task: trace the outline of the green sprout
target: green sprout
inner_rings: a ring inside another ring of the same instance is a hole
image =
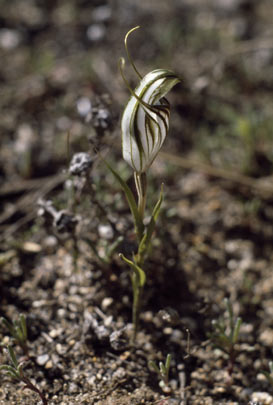
[[[150,252],[151,241],[163,199],[163,187],[161,187],[159,198],[153,209],[148,225],[144,224],[147,195],[147,172],[159,152],[168,133],[169,125],[170,105],[165,96],[180,80],[173,72],[163,69],[154,70],[143,77],[138,71],[128,50],[127,41],[128,36],[139,27],[135,27],[128,32],[125,37],[125,47],[128,59],[140,81],[139,85],[133,90],[124,75],[124,68],[125,62],[122,57],[119,62],[120,73],[126,86],[130,92],[131,96],[124,110],[121,122],[122,142],[122,152],[124,160],[133,168],[134,177],[137,194],[137,202],[131,189],[113,168],[106,162],[107,166],[121,186],[126,196],[134,222],[138,246],[137,250],[130,259],[121,254],[119,255],[129,266],[131,270],[131,279],[133,291],[133,328],[132,343],[135,343],[138,328],[143,289],[146,282],[146,273],[143,269],[145,260]]]
[[[40,397],[42,401],[43,405],[48,405],[48,402],[44,395],[40,390],[38,387],[36,387],[24,373],[23,368],[23,362],[18,362],[16,358],[15,354],[11,346],[7,346],[6,351],[9,358],[9,360],[11,364],[8,364],[0,365],[0,371],[3,371],[16,382],[20,382],[24,383],[24,385],[23,390],[28,389],[38,394]]]
[[[270,361],[268,365],[269,371],[266,371],[262,370],[261,373],[264,374],[268,381],[272,386],[273,388],[273,361]]]
[[[168,354],[166,358],[165,363],[161,362],[159,362],[159,367],[153,360],[149,361],[149,366],[154,369],[154,370],[158,375],[160,379],[160,383],[159,384],[161,388],[165,390],[168,389],[169,389],[169,373],[171,362],[171,354]]]
[[[232,374],[237,353],[235,346],[238,340],[240,329],[243,320],[239,317],[234,318],[233,310],[229,299],[225,298],[224,302],[226,306],[226,310],[228,315],[228,319],[222,318],[212,321],[213,332],[209,335],[215,347],[227,354],[228,358],[228,365],[227,369],[230,377]]]
[[[3,317],[0,318],[1,323],[8,329],[16,344],[18,344],[22,349],[24,353],[24,354],[28,356],[27,337],[27,330],[26,319],[24,315],[20,314],[18,320],[14,320],[12,324],[6,319]]]

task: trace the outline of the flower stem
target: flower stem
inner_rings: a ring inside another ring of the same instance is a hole
[[[138,208],[140,216],[143,222],[146,204],[147,188],[147,177],[145,172],[143,173],[139,173],[135,172],[134,175],[135,181],[138,197]]]
[[[132,275],[133,293],[133,308],[132,312],[133,328],[133,333],[131,341],[132,345],[133,344],[135,343],[137,334],[139,327],[139,318],[141,307],[141,301],[143,289],[139,282],[137,275],[135,273]]]
[[[145,212],[147,191],[147,180],[146,173],[140,173],[134,172],[134,176],[136,188],[138,196],[138,210],[141,223],[141,229],[137,229],[139,248],[144,234],[144,229],[143,221]],[[133,296],[133,308],[132,312],[133,324],[133,333],[131,343],[134,344],[136,340],[136,336],[138,331],[139,325],[139,318],[141,307],[141,302],[143,289],[143,285],[141,284],[139,275],[133,272],[132,276]],[[140,248],[134,257],[134,261],[136,265],[142,268],[144,260],[144,256],[145,252],[140,253]]]
[[[32,390],[32,391],[37,393],[40,397],[42,401],[43,405],[48,405],[48,402],[45,396],[41,390],[33,384],[31,382],[28,378],[24,377],[22,379],[23,383],[24,381],[25,387],[24,385],[23,389],[28,389]]]

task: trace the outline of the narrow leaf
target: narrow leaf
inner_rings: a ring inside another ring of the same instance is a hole
[[[234,318],[233,309],[229,299],[227,298],[224,299],[224,300],[226,307],[227,313],[228,311],[229,321],[230,331],[229,336],[230,334],[230,339],[232,340],[234,324]]]
[[[10,371],[7,371],[7,375],[8,375],[12,378],[18,381],[20,381],[20,380],[19,376],[15,373]]]
[[[104,160],[104,162],[108,168],[110,170],[121,186],[125,194],[132,214],[134,221],[138,237],[141,239],[143,232],[143,223],[139,214],[137,204],[135,200],[134,196],[131,190],[124,180],[123,180],[117,172],[112,168],[108,162]]]
[[[15,368],[11,366],[7,365],[4,365],[0,366],[0,371],[5,371],[7,375],[8,375],[12,378],[17,380],[21,380],[20,379],[17,373]]]
[[[123,242],[124,238],[124,237],[120,235],[106,250],[106,256],[107,256],[106,260],[109,261],[110,261],[111,258],[116,251],[120,244]]]
[[[147,232],[145,232],[139,244],[138,251],[139,256],[142,257],[144,256],[147,250]]]
[[[122,254],[118,255],[129,265],[134,272],[138,278],[139,286],[143,287],[145,285],[146,279],[146,275],[144,271],[137,265],[132,261],[128,259]]]
[[[14,332],[14,329],[11,323],[7,321],[3,316],[1,319],[2,324],[4,324],[7,328],[12,336],[13,336]]]
[[[24,378],[23,366],[23,362],[21,362],[18,366],[17,370],[18,368],[18,374],[22,380],[23,376]]]
[[[236,321],[233,334],[232,339],[232,343],[235,344],[237,342],[240,329],[242,322],[242,320],[239,316],[236,320]]]
[[[212,320],[212,326],[215,330],[216,332],[217,330],[221,333],[225,334],[225,325],[221,323],[222,322],[216,320]]]
[[[23,341],[24,341],[22,330],[20,326],[16,326],[15,331],[16,340],[20,343]]]
[[[21,329],[23,333],[23,338],[25,342],[27,339],[27,332],[26,317],[22,314],[20,314],[20,317]]]
[[[159,374],[160,374],[160,370],[157,365],[154,361],[150,360],[148,363],[150,367],[154,369],[156,373],[157,372]]]
[[[8,365],[1,365],[0,367],[0,371],[14,371],[14,368],[12,366]]]
[[[166,359],[165,366],[168,373],[170,366],[171,362],[171,358],[172,358],[171,354],[168,354]]]
[[[7,348],[10,358],[12,362],[16,369],[18,366],[18,362],[16,358],[15,354],[11,346],[9,345]]]
[[[165,366],[163,362],[161,362],[159,363],[161,375],[164,376],[166,375],[166,370]]]
[[[145,242],[147,246],[149,246],[156,223],[160,210],[163,199],[163,184],[162,184],[159,198],[153,210],[151,218],[146,232],[147,236]]]

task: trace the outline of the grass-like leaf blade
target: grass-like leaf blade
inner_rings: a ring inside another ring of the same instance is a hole
[[[132,261],[128,259],[122,254],[118,255],[129,265],[138,278],[139,282],[139,286],[142,287],[145,285],[146,279],[146,275],[144,271],[137,265]]]
[[[163,184],[162,184],[159,198],[153,210],[149,224],[147,228],[146,235],[145,243],[147,247],[149,246],[156,223],[160,210],[163,199]]]
[[[108,168],[110,170],[121,186],[126,196],[132,215],[134,219],[135,226],[139,240],[141,241],[144,228],[143,223],[139,214],[137,204],[135,200],[134,196],[131,190],[124,180],[121,177],[111,166],[108,162],[104,160],[104,162]]]

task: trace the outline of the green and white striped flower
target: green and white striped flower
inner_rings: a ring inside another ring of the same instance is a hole
[[[166,137],[169,127],[170,105],[165,96],[180,79],[171,71],[162,69],[157,69],[149,73],[142,78],[139,85],[134,91],[128,86],[131,93],[131,96],[126,106],[121,120],[122,138],[122,150],[124,159],[133,169],[137,173],[144,173],[150,167],[158,153]]]

